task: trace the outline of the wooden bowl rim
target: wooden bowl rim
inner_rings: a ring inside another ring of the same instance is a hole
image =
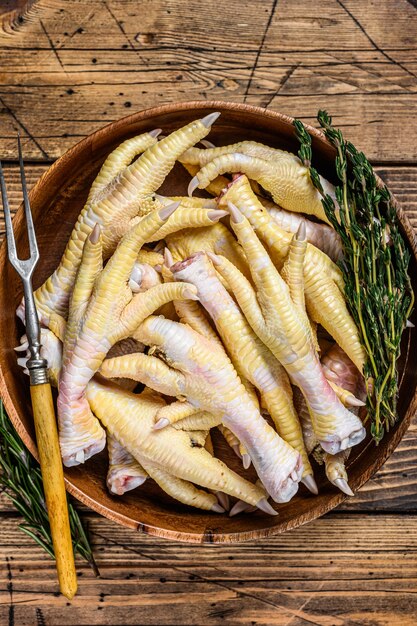
[[[171,530],[148,524],[137,523],[128,516],[102,505],[72,483],[71,479],[65,478],[67,491],[81,502],[102,515],[127,527],[144,532],[152,536],[190,543],[234,543],[266,538],[296,528],[322,516],[346,500],[347,496],[339,492],[329,496],[325,503],[320,503],[320,515],[316,512],[317,506],[312,499],[312,505],[308,512],[291,519],[284,526],[260,528],[255,530],[230,533],[194,533]],[[199,112],[215,110],[239,111],[251,115],[268,117],[292,127],[294,118],[282,113],[251,105],[217,100],[213,101],[196,100],[177,103],[172,103],[146,109],[129,115],[106,125],[82,139],[55,161],[38,180],[29,194],[30,201],[38,193],[43,184],[57,173],[88,146],[98,141],[107,134],[109,128],[128,127],[136,122],[175,112],[196,111],[196,118]],[[372,471],[367,477],[363,472],[352,486],[355,492],[363,486],[382,466],[398,445],[408,428],[414,413],[413,407],[417,402],[417,391],[416,389],[404,416],[392,432],[390,440],[373,465]],[[38,459],[36,445],[24,427],[14,406],[6,386],[1,361],[0,364],[0,394],[9,417],[22,440],[34,457]],[[417,240],[412,225],[394,195],[392,195],[399,219],[406,233],[409,245],[417,262]],[[308,124],[304,124],[310,134],[324,144],[330,145],[322,132]],[[23,220],[23,207],[20,206],[14,218],[14,226]],[[6,242],[4,238],[0,250],[0,258],[6,254]],[[381,179],[377,176],[378,182],[382,184]]]

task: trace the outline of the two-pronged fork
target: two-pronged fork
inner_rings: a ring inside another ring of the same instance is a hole
[[[39,258],[39,254],[27,190],[20,140],[18,136],[19,163],[30,254],[29,258],[23,260],[18,257],[16,247],[4,177],[0,161],[0,182],[5,221],[9,261],[22,279],[24,290],[26,332],[30,355],[26,366],[29,371],[31,399],[33,410],[37,444],[52,538],[61,593],[70,599],[76,594],[77,583],[62,463],[60,452],[55,414],[50,385],[48,378],[47,361],[41,357],[41,332],[32,287],[32,275]]]

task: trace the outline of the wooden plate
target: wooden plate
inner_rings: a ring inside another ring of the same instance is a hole
[[[251,106],[219,102],[192,102],[163,106],[131,115],[100,130],[84,139],[56,161],[37,183],[30,193],[30,198],[40,251],[40,260],[34,280],[34,288],[38,287],[56,267],[77,217],[84,204],[90,186],[106,156],[126,138],[160,126],[166,134],[193,120],[214,111],[222,111],[208,138],[217,144],[226,144],[241,139],[253,139],[274,146],[297,151],[291,117]],[[346,497],[328,483],[321,468],[315,468],[320,494],[315,498],[302,487],[290,503],[279,505],[279,516],[271,517],[259,512],[233,517],[203,512],[182,505],[171,499],[150,481],[121,498],[109,495],[104,484],[108,460],[103,452],[83,465],[65,471],[68,491],[91,508],[116,522],[152,535],[190,542],[234,542],[264,537],[289,530],[316,518],[337,506]],[[22,294],[21,282],[7,261],[5,241],[0,251],[0,390],[8,413],[21,437],[32,453],[36,456],[28,381],[17,364],[14,348],[24,330],[14,315]],[[401,386],[398,409],[400,418],[398,423],[377,448],[370,440],[353,450],[348,465],[350,484],[355,492],[379,469],[401,440],[416,409],[417,363],[417,332],[406,330],[404,338],[403,354],[400,363]],[[332,148],[318,131],[309,128],[313,138],[313,147],[319,172],[334,180]],[[416,256],[417,248],[412,228],[399,206],[398,212],[404,234],[412,251],[411,272],[414,289],[417,284]],[[166,181],[163,191],[173,195],[185,193],[187,177],[179,164]],[[27,250],[24,234],[23,212],[20,208],[13,222],[20,251]],[[220,437],[214,442],[218,452],[235,469],[239,469],[237,459],[224,446]]]

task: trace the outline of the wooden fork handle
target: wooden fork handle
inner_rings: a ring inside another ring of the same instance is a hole
[[[77,582],[74,559],[64,478],[54,407],[50,383],[31,385],[30,390],[33,410],[37,444],[46,502],[56,563],[59,584],[61,593],[69,599],[73,598],[77,590]]]

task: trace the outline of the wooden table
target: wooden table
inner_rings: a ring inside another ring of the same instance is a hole
[[[36,2],[2,0],[3,24],[0,33],[0,148],[15,208],[20,197],[16,163],[16,130],[21,132],[30,185],[34,183],[52,161],[86,134],[133,111],[164,102],[191,99],[223,99],[266,106],[313,122],[318,108],[327,108],[347,136],[371,157],[379,173],[397,195],[417,228],[417,3],[413,0],[323,0],[319,3],[312,0],[229,0],[225,3],[172,0],[40,0]],[[20,519],[3,497],[0,507],[0,624],[11,626],[173,624],[236,624],[297,626],[388,625],[414,626],[417,622],[417,425],[415,421],[398,449],[374,479],[354,498],[331,514],[307,526],[270,540],[233,546],[189,546],[148,538],[85,511],[102,577],[96,580],[89,568],[79,561],[79,593],[71,603],[57,593],[53,562],[17,528]]]

